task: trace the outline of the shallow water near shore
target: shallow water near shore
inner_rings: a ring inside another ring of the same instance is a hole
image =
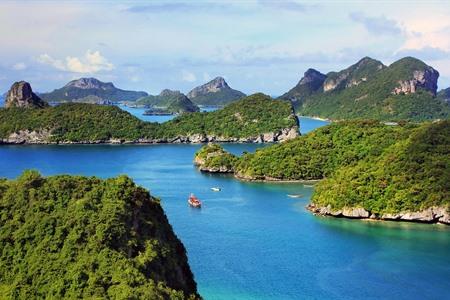
[[[193,155],[200,145],[96,145],[40,146],[0,146],[0,177],[16,178],[24,169],[36,169],[45,175],[59,174],[63,173],[105,177],[127,174],[139,184],[149,189],[152,194],[161,198],[163,206],[171,224],[188,251],[189,262],[194,273],[201,295],[206,299],[435,299],[444,299],[450,291],[450,226],[387,222],[375,222],[317,217],[304,210],[314,189],[298,183],[260,183],[239,181],[228,175],[216,176],[199,172],[192,164]],[[264,145],[250,144],[224,144],[225,148],[237,154],[247,151],[252,151]],[[201,211],[187,206],[187,197],[192,191],[205,203]],[[301,198],[289,198],[286,194],[301,194]],[[223,191],[213,192],[210,187],[221,187]]]

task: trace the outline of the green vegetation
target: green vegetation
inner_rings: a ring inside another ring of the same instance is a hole
[[[71,81],[68,84],[61,88],[48,93],[41,93],[39,96],[44,100],[50,102],[75,102],[96,103],[105,100],[116,102],[123,101],[133,101],[139,98],[147,96],[147,92],[137,91],[129,91],[116,88],[111,82],[104,83],[94,78],[79,78],[81,79]]]
[[[437,72],[418,59],[406,57],[385,68],[379,61],[366,58],[351,67],[340,72],[332,72],[327,74],[327,78],[323,84],[323,89],[313,93],[308,97],[303,97],[301,101],[295,102],[296,112],[302,115],[315,116],[337,120],[350,119],[373,119],[387,121],[409,120],[414,121],[423,121],[437,119],[448,119],[450,115],[450,106],[439,97],[434,96],[436,86]],[[416,93],[394,95],[393,90],[399,86],[401,81],[408,81],[413,80],[416,71],[427,72],[425,87],[418,83]]]
[[[395,213],[403,211],[417,211],[434,206],[448,206],[450,202],[450,120],[431,123],[426,123],[421,125],[404,123],[394,126],[385,125],[376,121],[349,121],[334,123],[292,140],[260,149],[253,153],[247,153],[238,158],[228,154],[233,159],[227,160],[208,161],[208,154],[220,151],[222,157],[227,157],[219,146],[205,146],[196,155],[216,168],[220,168],[220,163],[231,165],[237,178],[257,180],[313,180],[324,179],[318,184],[312,199],[313,203],[319,206],[330,206],[334,210],[346,207],[362,207],[373,213]]]
[[[420,211],[429,207],[438,206],[448,207],[450,203],[450,122],[446,121],[420,127],[413,130],[408,138],[398,141],[384,150],[381,155],[368,159],[362,160],[355,164],[345,167],[339,168],[333,176],[317,184],[315,192],[312,198],[312,202],[319,206],[326,206],[330,205],[332,209],[340,209],[344,207],[361,207],[375,214],[394,213],[405,211]]]
[[[135,103],[136,105],[141,106],[153,107],[160,108],[164,108],[165,111],[172,113],[197,112],[199,111],[199,108],[188,98],[185,95],[178,91],[163,90],[160,95],[154,96],[152,95],[138,99]]]
[[[238,160],[236,156],[224,150],[223,147],[218,144],[211,143],[206,145],[196,152],[194,160],[197,165],[203,170],[213,171],[218,172],[233,172],[235,165]]]
[[[408,129],[398,126],[387,126],[375,121],[347,121],[332,124],[318,129],[310,133],[287,142],[260,149],[255,152],[243,155],[236,167],[237,176],[259,179],[274,178],[282,180],[309,180],[322,179],[333,174],[337,168],[347,165],[351,165],[368,156],[379,155],[383,149],[408,135]]]
[[[297,120],[294,115],[291,104],[285,101],[274,101],[269,97],[262,94],[254,94],[215,112],[208,112],[184,114],[163,124],[144,122],[115,106],[104,106],[76,103],[68,103],[57,106],[40,109],[24,109],[20,108],[0,109],[0,138],[7,138],[10,134],[24,130],[37,131],[50,130],[52,135],[49,141],[54,142],[74,142],[107,141],[111,139],[118,139],[128,141],[135,141],[139,139],[150,139],[169,140],[180,136],[199,135],[212,135],[227,138],[253,137],[265,133],[297,126]]]
[[[27,171],[15,180],[0,179],[0,299],[174,299],[197,298],[196,285],[189,267],[184,247],[174,233],[157,199],[150,196],[147,190],[137,186],[126,176],[103,180],[93,177],[70,176],[64,175],[45,178],[35,171]]]
[[[443,89],[437,94],[437,98],[438,98],[442,101],[447,102],[445,103],[450,104],[450,88],[445,88],[447,89]]]
[[[245,94],[239,91],[230,88],[228,89],[224,89],[213,93],[213,92],[207,94],[201,95],[196,96],[191,98],[192,102],[198,105],[213,106],[223,106],[246,96]]]

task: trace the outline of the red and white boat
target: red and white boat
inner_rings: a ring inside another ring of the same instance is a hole
[[[202,203],[198,198],[193,195],[195,194],[191,194],[189,197],[188,201],[189,205],[193,207],[198,208],[202,207]]]
[[[201,208],[202,202],[193,194],[191,194],[188,199],[188,201],[189,205],[195,208]]]

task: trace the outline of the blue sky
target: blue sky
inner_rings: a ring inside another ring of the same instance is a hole
[[[117,87],[145,91],[154,94],[165,88],[176,89],[184,92],[217,76],[223,76],[232,87],[247,93],[260,91],[272,95],[279,95],[294,86],[308,68],[313,67],[324,73],[345,68],[366,55],[388,64],[403,56],[412,55],[425,61],[440,72],[439,88],[450,87],[450,1],[254,1],[1,1],[0,6],[0,91],[6,91],[15,80],[28,80],[36,91],[50,91],[76,78],[92,76],[104,81],[113,81]]]

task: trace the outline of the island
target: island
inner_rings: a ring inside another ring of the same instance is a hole
[[[193,103],[188,97],[179,91],[173,91],[168,89],[164,89],[159,95],[155,96],[152,95],[141,98],[134,102],[134,105],[138,107],[144,107],[149,108],[145,113],[145,115],[169,115],[186,113],[193,112],[199,112],[200,110],[198,106]]]
[[[145,92],[141,91],[131,91],[119,89],[111,82],[103,82],[95,78],[80,78],[71,81],[64,86],[51,92],[45,93],[40,93],[39,95],[44,101],[54,103],[74,102],[100,104],[124,101],[133,101],[149,95]]]
[[[44,177],[36,171],[25,171],[15,180],[0,179],[1,230],[0,235],[0,298],[27,299],[33,298],[72,299],[200,299],[194,278],[189,266],[185,248],[173,231],[160,204],[160,200],[150,195],[148,191],[138,186],[127,176],[105,179],[91,177],[63,175]]]
[[[315,190],[308,209],[317,214],[353,218],[409,221],[450,224],[450,120],[443,120],[430,123],[417,124],[405,122],[394,125],[376,121],[350,121],[336,122],[284,143],[272,145],[238,157],[227,152],[219,145],[209,144],[201,148],[194,157],[194,163],[204,172],[222,172],[233,173],[236,178],[243,180],[279,182],[300,181],[316,181]]]
[[[8,108],[0,108],[0,144],[95,144],[104,143],[117,144],[182,143],[231,142],[251,143],[278,142],[294,138],[299,135],[299,125],[290,102],[275,100],[265,94],[254,94],[232,103],[222,109],[211,112],[197,112],[182,114],[175,118],[162,124],[142,121],[116,106],[109,106],[81,103],[66,103],[52,107],[47,105],[39,106],[28,105],[28,100],[37,101],[31,96],[32,90],[28,89],[23,93],[15,90],[21,86],[14,84],[11,89],[11,95],[21,95],[21,102],[15,97],[7,97],[5,103]]]
[[[243,92],[233,89],[227,83],[224,78],[219,76],[208,82],[191,90],[187,95],[188,98],[192,100],[195,104],[203,106],[224,106],[241,98],[246,96]]]
[[[305,72],[304,76],[295,87],[281,96],[280,99],[290,100],[294,105],[297,114],[334,120],[355,119],[374,119],[386,121],[395,121],[404,120],[421,121],[437,119],[446,119],[450,117],[450,106],[444,90],[437,96],[437,82],[439,74],[436,70],[417,59],[412,57],[405,57],[387,66],[377,60],[365,56],[355,64],[341,71],[323,74],[316,70],[310,69]]]

